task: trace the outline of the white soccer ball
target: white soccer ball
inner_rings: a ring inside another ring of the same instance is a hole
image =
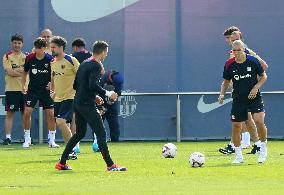
[[[205,158],[204,154],[203,154],[199,152],[195,152],[191,154],[189,158],[189,162],[191,166],[191,167],[195,168],[200,167],[202,167],[205,162]]]
[[[177,148],[174,144],[170,143],[165,144],[162,148],[162,155],[166,158],[174,158],[176,156],[177,152]]]

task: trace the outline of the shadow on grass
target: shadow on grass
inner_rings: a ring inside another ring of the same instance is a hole
[[[59,158],[58,159],[46,160],[39,160],[27,161],[23,161],[15,163],[16,164],[35,164],[40,163],[38,164],[45,163],[54,163],[58,162]]]
[[[206,167],[214,167],[218,168],[218,167],[222,168],[229,167],[237,167],[242,166],[243,167],[247,166],[256,165],[257,163],[256,164],[248,163],[237,164],[227,163],[221,163],[223,164],[213,165],[206,165]]]

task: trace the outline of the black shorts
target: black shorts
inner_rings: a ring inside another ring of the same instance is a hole
[[[25,97],[25,105],[26,107],[30,107],[34,108],[38,101],[39,101],[39,105],[41,108],[42,106],[44,110],[46,109],[50,109],[54,108],[54,104],[53,100],[50,96],[50,92],[48,91],[40,91],[38,92],[28,91]]]
[[[244,102],[233,102],[231,112],[231,120],[234,122],[242,122],[247,120],[248,118],[248,112],[251,112],[252,114],[261,112],[265,112],[264,104],[261,98],[259,99],[254,101]]]
[[[19,111],[23,111],[24,109],[24,96],[21,91],[6,91],[5,94],[6,95],[5,100],[5,111],[14,111],[12,112]]]
[[[73,122],[72,121],[73,111],[73,99],[67,99],[69,100],[65,100],[61,102],[55,102],[54,105],[54,114],[55,118],[62,118],[66,120],[68,124],[69,123]]]

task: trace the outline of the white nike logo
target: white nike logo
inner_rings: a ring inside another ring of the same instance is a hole
[[[120,10],[132,4],[137,2],[139,0],[82,0],[78,1],[62,0],[51,0],[51,4],[54,10],[58,16],[67,21],[72,22],[86,22],[99,19],[100,18],[104,17]]]
[[[199,100],[198,103],[197,107],[198,111],[202,113],[206,113],[216,109],[232,101],[233,99],[231,98],[225,99],[223,104],[219,104],[219,102],[218,101],[213,103],[207,104],[205,103],[203,99],[204,95],[202,95]]]

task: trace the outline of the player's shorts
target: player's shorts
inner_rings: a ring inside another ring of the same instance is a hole
[[[25,105],[26,107],[30,107],[34,108],[38,101],[39,101],[39,105],[40,107],[42,106],[44,110],[46,109],[50,109],[54,108],[54,104],[53,100],[50,96],[50,91],[46,90],[47,91],[42,91],[36,92],[32,91],[28,91],[25,97]]]
[[[69,100],[65,100],[61,102],[55,102],[54,105],[54,114],[55,118],[62,118],[66,120],[68,124],[69,123],[73,122],[72,121],[73,113],[73,99],[67,99]]]
[[[258,99],[258,100],[247,102],[233,102],[231,112],[231,120],[234,122],[242,122],[247,120],[248,118],[248,112],[251,112],[252,114],[261,112],[265,112],[264,104],[261,98]]]
[[[24,109],[24,96],[21,91],[6,91],[5,94],[6,95],[5,100],[6,101],[5,106],[5,111],[14,111],[12,112],[19,111],[23,111]]]

